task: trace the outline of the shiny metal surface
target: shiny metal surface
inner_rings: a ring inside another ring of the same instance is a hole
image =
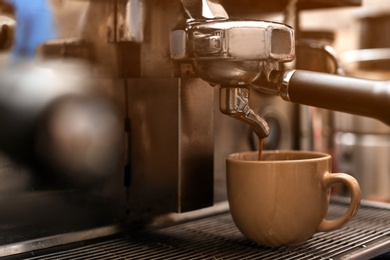
[[[229,19],[228,15],[223,7],[218,1],[208,0],[203,1],[193,0],[183,0],[181,1],[186,13],[191,20],[196,20],[201,19],[199,20],[210,19]]]
[[[390,59],[390,48],[369,48],[367,49],[363,49],[351,50],[344,52],[340,58],[343,65],[346,69],[348,74],[352,73],[357,76],[359,72],[358,70],[359,66],[355,66],[363,63],[372,64],[376,62],[385,61]],[[380,72],[385,73],[387,70],[376,69]],[[370,69],[370,67],[366,67],[365,71],[368,72]],[[372,67],[371,70],[376,70]]]
[[[0,258],[7,256],[20,254],[22,253],[45,249],[45,248],[78,242],[85,240],[93,239],[112,235],[117,234],[122,232],[123,228],[119,225],[115,225],[111,226],[101,227],[94,229],[74,232],[70,232],[66,234],[62,234],[53,236],[48,236],[42,239],[34,240],[0,246]]]
[[[386,135],[390,134],[390,127],[382,122],[378,120],[366,117],[352,115],[350,114],[336,112],[334,115],[334,127],[336,131],[347,132],[351,132],[359,134],[371,134]]]
[[[192,22],[188,22],[185,28],[174,29],[171,34],[171,42],[174,44],[176,40],[176,34],[180,35],[180,38],[184,40],[185,49],[173,48],[177,46],[172,46],[172,59],[186,58],[193,59],[212,59],[253,60],[290,61],[294,58],[294,38],[293,29],[283,24],[265,21],[245,20],[218,20],[216,21]],[[187,37],[182,37],[183,33]]]
[[[390,49],[386,48],[373,48],[369,49],[361,49],[346,51],[341,57],[341,63],[345,69],[345,73],[348,75],[361,78],[365,78],[375,80],[385,80],[390,78],[390,73],[388,69],[376,67],[377,65],[390,60]],[[335,128],[337,131],[358,133],[359,134],[390,134],[390,127],[387,125],[377,120],[365,117],[361,117],[343,113],[335,113]]]
[[[152,79],[128,79],[129,93],[129,112],[131,120],[131,156],[132,178],[130,190],[130,203],[137,207],[150,207],[182,212],[212,205],[213,201],[213,191],[214,117],[213,113],[214,101],[214,90],[205,82],[199,79],[177,79],[156,78]]]
[[[221,0],[222,4],[229,14],[231,18],[235,18],[245,16],[254,17],[262,14],[275,13],[280,13],[284,12],[286,8],[291,1],[287,0],[276,0],[272,1],[268,0],[264,1],[250,0],[241,0],[238,5],[236,0]],[[299,8],[302,10],[318,10],[322,8],[332,8],[354,6],[358,6],[362,5],[362,0],[299,0]]]
[[[325,30],[304,30],[299,33],[301,37],[296,44],[296,68],[319,72],[323,72],[331,74],[337,74],[344,75],[344,71],[341,65],[336,52],[332,46],[335,40],[335,34],[333,31]],[[302,105],[300,108],[300,116],[301,120],[300,127],[300,148],[304,150],[327,151],[332,151],[332,137],[333,121],[332,123],[333,112],[326,109],[322,109],[311,106],[306,106]]]
[[[303,244],[293,247],[269,248],[257,245],[245,238],[236,228],[225,204],[218,205],[217,210],[213,213],[209,211],[194,214],[195,218],[190,215],[182,218],[178,217],[175,225],[128,233],[123,235],[115,236],[73,244],[73,246],[57,251],[38,250],[30,253],[5,257],[4,260],[19,259],[91,259],[121,259],[125,258],[138,259],[154,259],[163,257],[165,259],[309,259],[369,259],[382,255],[386,260],[390,249],[390,242],[388,238],[390,231],[388,227],[390,209],[388,204],[373,204],[364,202],[361,209],[353,220],[343,228],[334,232],[317,234]],[[338,216],[346,210],[346,203],[336,199],[330,204],[328,217],[333,218]]]
[[[189,60],[193,65],[195,70],[200,77],[213,84],[230,85],[248,85],[260,75],[262,68],[258,61],[279,62],[291,61],[294,57],[294,39],[293,30],[288,26],[276,23],[261,21],[243,21],[225,20],[223,21],[214,21],[187,23],[186,28],[176,28],[171,33],[171,57],[175,60],[181,61]]]
[[[110,198],[114,193],[103,194],[98,188],[94,188],[95,195],[84,189],[83,191],[67,190],[43,191],[8,193],[2,193],[0,203],[0,207],[3,209],[0,215],[0,227],[1,231],[0,238],[1,243],[0,252],[1,257],[17,253],[29,251],[61,244],[66,242],[69,243],[89,238],[94,238],[111,234],[118,232],[120,224],[126,219],[125,212],[118,210],[119,207],[124,208],[124,199],[116,198]],[[119,193],[120,186],[116,184]]]
[[[133,42],[140,43],[144,41],[144,30],[146,20],[145,15],[146,15],[145,6],[145,0],[124,0],[117,1],[115,11],[117,12],[116,21],[116,32],[111,29],[107,31],[107,37],[111,38],[113,33],[115,33],[117,43],[118,42]]]
[[[363,198],[379,201],[390,202],[390,165],[388,162],[390,147],[390,127],[382,122],[374,119],[342,113],[334,113],[334,129],[335,133],[334,137],[335,157],[338,162],[337,166],[339,171],[343,171],[355,176],[361,185]],[[377,80],[384,80],[389,79],[389,70],[382,66],[389,61],[389,50],[386,48],[374,48],[372,49],[363,49],[347,51],[342,57],[342,62],[348,75]],[[365,31],[361,33],[369,33]]]
[[[301,61],[297,64],[297,68],[304,69],[312,71],[323,72],[333,74],[342,74],[344,73],[336,53],[332,46],[315,42],[307,41],[304,40],[296,44],[297,50],[296,49],[297,57],[297,61]]]
[[[291,101],[289,95],[289,83],[295,72],[295,70],[287,70],[283,72],[279,71],[275,69],[267,73],[262,72],[264,76],[252,82],[250,86],[257,91],[266,93],[271,95],[280,96],[283,100],[287,101]]]
[[[221,87],[219,96],[220,100],[220,111],[225,114],[231,116],[244,122],[249,124],[258,137],[262,139],[268,136],[270,132],[267,122],[254,112],[249,106],[249,88],[229,87]]]
[[[276,63],[291,61],[294,57],[294,37],[292,28],[282,24],[262,21],[246,20],[230,20],[221,5],[214,5],[210,2],[202,2],[186,1],[181,1],[190,19],[183,25],[172,30],[170,37],[170,51],[172,59],[179,62],[190,62],[198,76],[213,85],[220,85],[220,112],[241,120],[249,124],[260,140],[269,135],[269,128],[266,122],[249,107],[249,91],[246,87],[259,77],[263,71],[270,67],[277,67]],[[202,10],[202,15],[199,15],[199,10]]]
[[[130,15],[133,1],[97,1],[90,5],[83,34],[85,41],[93,43],[91,47],[95,60],[108,71],[107,76],[118,79],[118,87],[111,89],[128,118],[130,122],[128,144],[129,149],[126,185],[129,208],[138,212],[143,210],[152,212],[185,211],[210,205],[213,201],[213,120],[214,90],[205,82],[188,75],[173,63],[169,55],[169,31],[176,26],[185,14],[180,1],[138,1],[136,6],[141,12],[136,20],[143,35],[142,39],[138,44],[129,39],[120,42],[118,31],[122,25],[131,30],[128,21],[121,19]],[[118,10],[119,5],[127,6],[126,8]]]
[[[362,194],[362,198],[366,199],[386,202],[390,202],[390,183],[389,164],[388,159],[390,155],[390,139],[388,135],[368,134],[361,134],[354,132],[345,132],[337,131],[334,137],[335,159],[338,162],[336,166],[338,171],[348,173],[354,176],[358,181],[361,187]]]
[[[138,21],[145,27],[139,32],[143,34],[142,44],[138,44],[129,40],[116,44],[117,38],[117,30],[121,28],[121,23],[116,23],[122,19],[117,19],[117,15],[130,15],[130,10],[127,8],[125,13],[119,14],[116,11],[116,2],[121,3],[129,3],[133,1],[120,1],[96,1],[89,5],[87,14],[84,20],[85,25],[82,30],[82,36],[86,42],[92,43],[91,50],[94,55],[93,60],[107,70],[108,76],[121,79],[143,77],[163,77],[170,78],[175,75],[176,69],[169,55],[169,36],[171,29],[178,25],[180,20],[185,14],[180,1],[156,0],[140,1],[138,7],[142,9],[143,16]]]

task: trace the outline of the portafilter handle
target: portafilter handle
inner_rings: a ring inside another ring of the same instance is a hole
[[[266,77],[259,78],[259,80],[254,81],[251,85],[254,89],[267,93],[281,96],[284,100],[300,104],[312,106],[347,113],[374,118],[390,125],[390,116],[388,111],[390,110],[390,81],[368,80],[369,79],[354,78],[331,74],[299,70],[294,70],[280,71],[274,70]]]

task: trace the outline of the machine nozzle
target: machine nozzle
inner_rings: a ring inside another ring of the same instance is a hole
[[[222,5],[216,1],[210,0],[181,0],[182,4],[185,10],[185,11],[190,18],[192,20],[196,20],[201,19],[199,20],[210,19],[228,19],[229,17]]]
[[[249,89],[245,87],[220,87],[220,111],[225,114],[235,118],[241,120],[250,125],[253,130],[259,138],[259,139],[263,139],[269,135],[270,131],[269,127],[266,121],[254,112],[249,106]]]

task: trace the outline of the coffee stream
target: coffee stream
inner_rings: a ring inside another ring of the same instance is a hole
[[[263,144],[264,138],[260,138],[259,136],[259,144],[258,159],[259,161],[263,159],[262,158]]]

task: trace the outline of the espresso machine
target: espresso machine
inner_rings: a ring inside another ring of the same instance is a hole
[[[259,149],[259,140],[264,139],[263,149],[302,149],[301,134],[302,104],[375,118],[389,125],[390,83],[340,76],[336,69],[317,70],[308,65],[307,56],[297,51],[306,35],[300,28],[300,13],[306,10],[322,10],[330,8],[362,7],[361,0],[279,0],[275,1],[191,0],[70,0],[66,1],[49,1],[53,24],[58,26],[57,36],[40,43],[31,59],[6,62],[1,69],[0,107],[2,164],[0,190],[0,259],[7,259],[242,259],[288,259],[297,258],[356,259],[380,257],[390,251],[389,204],[364,201],[356,218],[344,228],[328,234],[319,234],[298,247],[274,249],[255,245],[240,234],[230,217],[225,186],[225,158],[228,153]],[[17,34],[19,18],[16,10],[9,8],[6,15],[15,18],[15,23],[3,24],[1,37],[9,44]],[[344,197],[334,197],[329,210],[329,218],[340,215],[347,209]],[[314,50],[320,45],[311,43],[304,46]],[[78,14],[78,21],[66,12]]]

